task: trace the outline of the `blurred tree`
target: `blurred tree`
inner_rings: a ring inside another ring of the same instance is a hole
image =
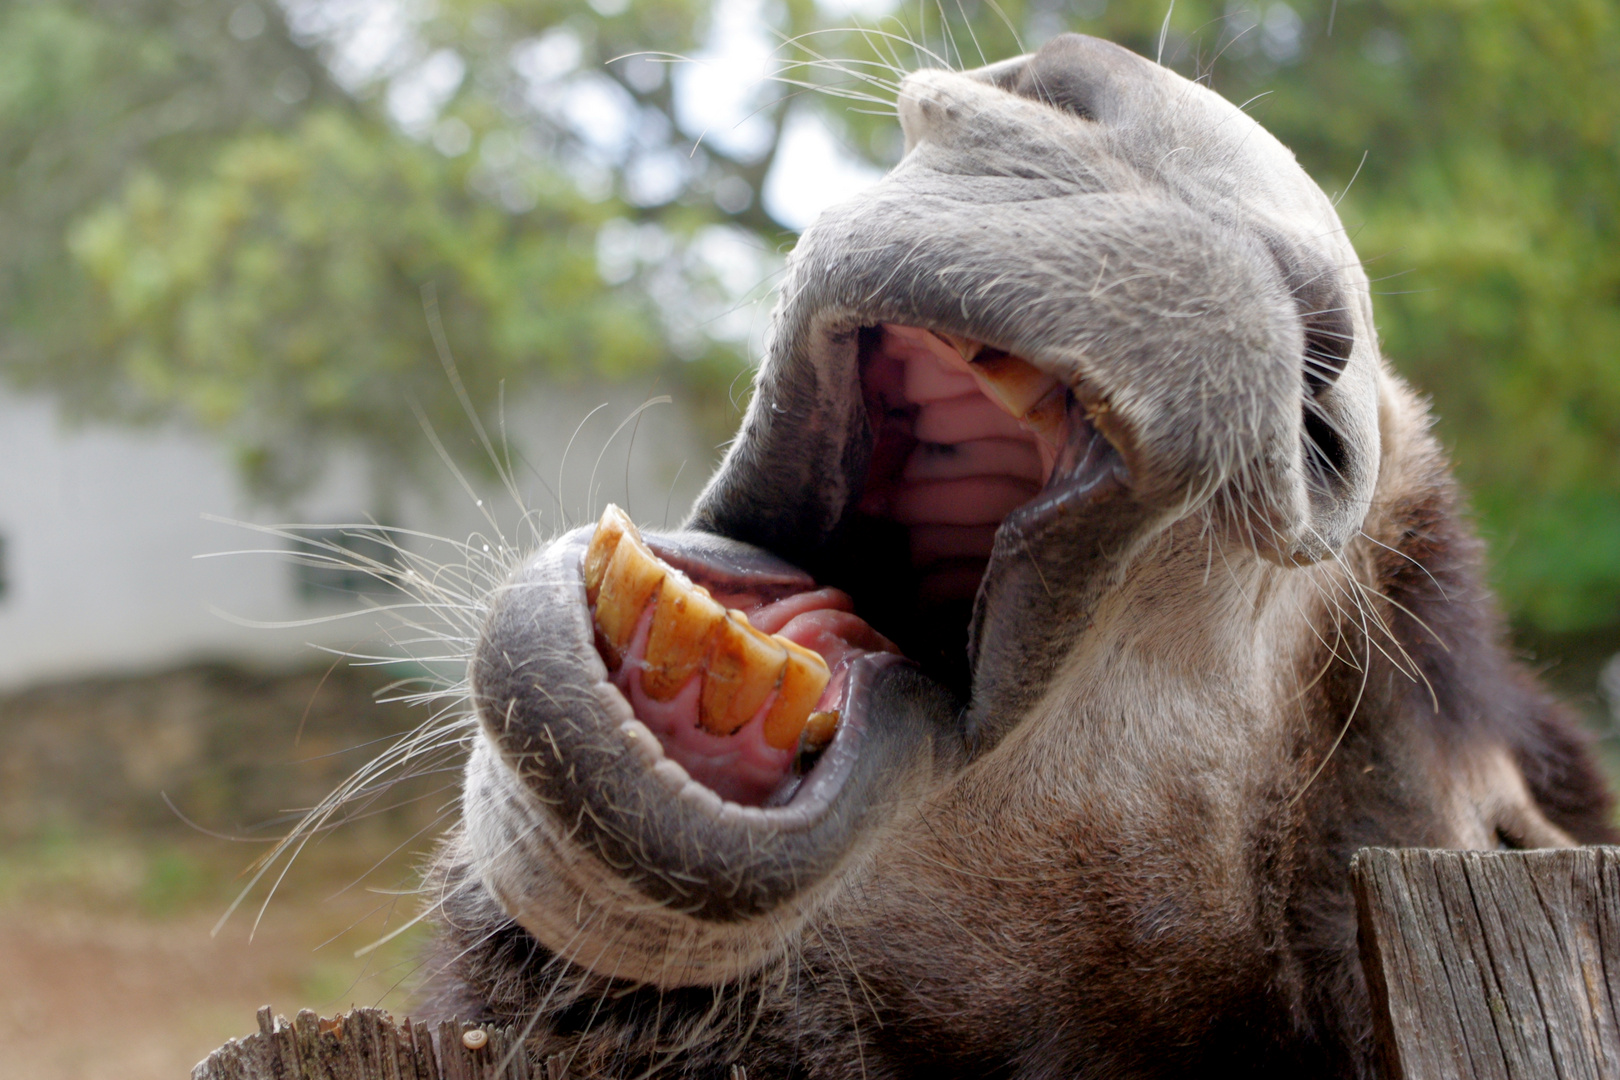
[[[55,389],[73,411],[141,419],[179,417],[225,436],[256,490],[271,497],[293,493],[315,476],[333,443],[357,445],[379,462],[378,480],[410,478],[409,464],[432,453],[410,405],[416,404],[441,432],[468,428],[435,347],[433,319],[468,362],[460,373],[476,407],[492,411],[503,380],[643,370],[668,358],[650,304],[631,290],[608,288],[597,274],[595,229],[613,215],[612,204],[588,199],[548,161],[530,161],[516,179],[477,177],[478,158],[443,151],[401,132],[379,106],[338,87],[315,50],[294,41],[279,9],[254,3],[48,3],[23,1],[0,5],[0,207],[8,243],[0,253],[0,361],[16,382]],[[527,204],[508,206],[478,191],[478,181],[520,183]]]
[[[1620,624],[1620,7],[1610,0],[1575,0],[1562,4],[1398,0],[1341,6],[1336,32],[1355,46],[1299,64],[1265,117],[1320,176],[1345,177],[1345,166],[1364,149],[1368,162],[1340,208],[1374,277],[1385,276],[1378,308],[1387,352],[1434,401],[1440,427],[1492,543],[1495,575],[1509,609],[1544,630],[1567,631]]]
[[[271,130],[288,123],[297,101],[323,102],[335,96],[319,62],[272,32],[262,32],[251,50],[228,33],[223,17],[204,20],[194,9],[153,0],[145,3],[0,3],[0,226],[6,241],[0,249],[0,351],[9,373],[77,387],[80,395],[112,394],[105,363],[87,350],[80,331],[99,311],[64,242],[70,222],[120,189],[131,170],[143,165],[177,171],[207,160],[214,145],[250,124]]]
[[[354,440],[391,463],[423,456],[407,395],[444,431],[461,429],[431,341],[420,289],[431,282],[475,406],[489,411],[501,382],[671,366],[710,387],[736,364],[742,337],[723,315],[767,273],[798,221],[773,193],[795,125],[823,124],[850,157],[885,167],[900,154],[891,105],[896,75],[924,63],[970,65],[1012,54],[1069,28],[1109,37],[1207,82],[1257,115],[1333,194],[1375,279],[1385,351],[1433,400],[1493,548],[1499,585],[1514,616],[1549,631],[1620,626],[1620,9],[1614,0],[1341,0],[1226,2],[1143,0],[979,0],[900,7],[842,0],[441,0],[434,6],[387,0],[0,1],[0,361],[15,378],[55,388],[77,407],[133,415],[182,415],[227,433],[263,490],[285,490],[308,478],[331,440]],[[743,88],[718,115],[706,86],[729,78]],[[751,18],[768,29],[745,48]]]
[[[81,220],[70,232],[70,248],[100,291],[97,347],[141,400],[170,404],[204,424],[231,433],[251,480],[265,491],[286,491],[311,478],[331,442],[349,439],[389,462],[408,461],[429,446],[406,403],[417,402],[440,432],[467,430],[447,377],[435,359],[434,319],[469,361],[459,365],[461,379],[477,405],[494,403],[501,379],[570,378],[587,369],[610,375],[645,368],[664,355],[650,320],[597,276],[593,228],[603,214],[559,178],[525,214],[510,214],[468,192],[463,165],[338,110],[311,112],[291,132],[246,134],[222,144],[206,172],[187,183],[169,184],[151,171],[137,172],[120,196]]]

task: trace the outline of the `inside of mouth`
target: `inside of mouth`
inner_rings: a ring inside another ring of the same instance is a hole
[[[1001,525],[1009,514],[1030,502],[1048,485],[1066,446],[1074,441],[1072,395],[1057,380],[1018,358],[976,342],[913,327],[882,325],[861,328],[858,345],[863,394],[874,441],[860,499],[821,561],[812,568],[818,579],[839,586],[857,599],[857,609],[931,677],[966,699],[971,689],[967,649],[972,609]]]
[[[828,677],[814,707],[814,716],[842,715],[850,665],[875,652],[901,652],[965,698],[970,683],[966,651],[969,617],[1002,520],[1036,496],[1051,478],[1068,422],[1068,390],[1027,363],[970,341],[911,327],[885,325],[862,328],[859,339],[862,386],[874,443],[859,501],[809,578],[791,586],[776,583],[704,579],[701,566],[689,565],[658,587],[675,595],[694,587],[783,649],[787,643],[820,656]],[[704,690],[707,670],[694,670],[677,689],[658,683],[658,619],[672,618],[650,599],[633,623],[625,622],[618,647],[604,640],[598,617],[598,643],[618,688],[669,758],[723,799],[755,807],[788,803],[822,747],[806,735],[791,739],[772,714],[783,688],[752,697],[718,724]]]

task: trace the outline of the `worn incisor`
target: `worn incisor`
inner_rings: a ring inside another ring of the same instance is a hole
[[[936,336],[950,344],[957,352],[964,362],[972,362],[985,347],[981,342],[940,331],[933,331]]]
[[[791,642],[778,638],[787,649],[787,656],[776,698],[765,718],[763,735],[768,745],[780,750],[790,750],[798,745],[800,734],[829,682],[830,674],[827,664],[821,656]]]
[[[668,701],[675,696],[696,671],[701,668],[726,617],[725,609],[711,598],[705,590],[672,575],[666,578],[658,599],[651,626],[641,680],[644,691],[655,701]]]
[[[804,726],[799,747],[802,752],[817,752],[825,748],[831,741],[839,725],[840,715],[839,710],[830,710],[811,713]]]
[[[1062,448],[1066,433],[1067,415],[1066,390],[1059,384],[1054,383],[1047,393],[1029,409],[1023,418],[1024,422],[1040,441],[1045,451],[1055,451]]]
[[[649,549],[623,510],[609,504],[583,559],[587,596],[595,606],[595,624],[612,670],[618,670],[649,604],[653,607],[645,654],[640,663],[642,690],[655,701],[671,701],[695,674],[702,674],[697,723],[713,735],[733,734],[770,701],[764,721],[764,738],[774,749],[789,750],[799,746],[802,733],[831,677],[823,657],[786,639],[757,630],[742,611],[727,611],[704,589],[670,568]]]
[[[610,561],[614,554],[620,539],[627,533],[635,534],[635,527],[626,514],[616,505],[609,503],[597,525],[585,557],[584,572],[588,603],[595,606]]]
[[[972,362],[971,369],[984,393],[1010,415],[1016,418],[1025,418],[1039,401],[1059,385],[1057,379],[1024,360],[997,349],[984,349]]]
[[[610,667],[617,668],[630,644],[641,615],[667,576],[667,568],[645,545],[632,528],[620,537],[603,575],[595,613],[597,628],[612,650],[609,660]]]
[[[762,707],[780,680],[787,658],[787,651],[783,644],[753,628],[741,611],[728,612],[711,642],[700,700],[699,725],[714,734],[728,735],[740,728]]]

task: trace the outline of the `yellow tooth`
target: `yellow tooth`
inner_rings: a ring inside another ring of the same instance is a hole
[[[932,331],[935,335],[945,341],[955,349],[964,361],[972,362],[979,353],[984,349],[984,345],[977,341],[938,331]]]
[[[654,606],[641,681],[642,689],[655,701],[670,701],[698,670],[703,672],[698,721],[709,732],[727,736],[749,721],[775,690],[777,695],[764,720],[766,742],[781,750],[799,746],[808,721],[827,714],[812,713],[831,676],[823,657],[779,636],[765,634],[753,627],[743,612],[726,610],[702,587],[673,572],[647,546],[624,512],[611,505],[605,511],[585,557],[586,590],[595,606],[595,623],[611,669],[617,670],[649,603]]]
[[[698,723],[704,728],[716,735],[729,735],[746,723],[759,709],[779,682],[787,661],[787,650],[784,643],[753,628],[741,611],[729,611],[711,640],[700,698]]]
[[[831,677],[825,659],[812,651],[778,637],[777,641],[786,647],[787,657],[776,699],[764,718],[763,735],[768,745],[780,750],[792,749],[798,745],[801,732]]]
[[[630,644],[640,617],[667,576],[666,567],[644,544],[632,527],[622,534],[604,572],[595,613],[596,626],[610,648],[609,667],[616,669]]]
[[[713,639],[726,619],[726,610],[711,598],[707,591],[677,576],[666,577],[657,602],[646,651],[646,664],[641,677],[641,684],[646,693],[656,701],[669,701],[702,665],[713,644]]]
[[[609,503],[596,527],[584,561],[584,573],[588,603],[596,604],[605,573],[620,540],[627,533],[635,535],[635,527],[626,514],[616,505]]]
[[[813,753],[824,749],[832,740],[837,730],[841,718],[838,710],[812,712],[806,722],[799,748],[800,753]]]
[[[997,349],[988,349],[978,354],[972,365],[972,371],[985,393],[1011,416],[1022,419],[1059,384],[1057,379],[1019,358]]]
[[[1067,410],[1067,396],[1061,384],[1054,384],[1050,391],[1033,406],[1023,418],[1024,423],[1048,447],[1054,450],[1061,449],[1066,428]]]

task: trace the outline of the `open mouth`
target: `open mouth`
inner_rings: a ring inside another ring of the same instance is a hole
[[[740,568],[676,544],[643,540],[623,514],[610,506],[582,559],[598,650],[615,686],[682,785],[692,780],[726,802],[756,808],[790,807],[829,758],[849,758],[866,728],[860,666],[904,656],[965,703],[972,694],[969,636],[991,560],[1026,521],[1056,507],[1067,489],[1120,461],[1062,382],[1024,359],[968,339],[912,326],[881,324],[859,330],[859,370],[871,445],[856,504],[845,513],[839,551],[816,563],[816,577],[789,566]]]

